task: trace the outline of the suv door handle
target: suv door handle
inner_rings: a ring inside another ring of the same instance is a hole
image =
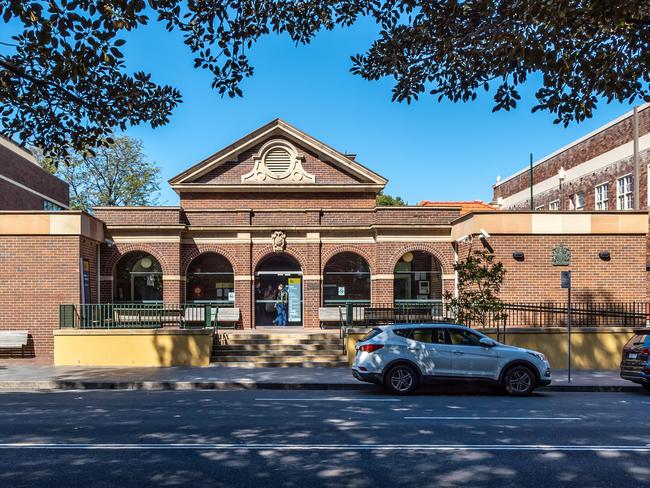
[[[458,350],[453,350],[452,352],[457,355],[463,355],[464,353]]]

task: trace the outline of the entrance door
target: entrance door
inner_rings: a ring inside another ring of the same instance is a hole
[[[256,327],[264,327],[277,325],[274,321],[278,318],[278,313],[276,305],[278,301],[278,285],[282,284],[288,295],[287,311],[287,326],[303,326],[303,293],[302,272],[297,262],[287,255],[274,255],[263,261],[258,267],[255,274],[255,321]]]

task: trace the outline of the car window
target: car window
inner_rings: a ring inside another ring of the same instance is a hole
[[[449,336],[452,344],[457,345],[480,346],[480,341],[482,337],[472,332],[466,330],[460,329],[448,329]]]
[[[446,344],[446,338],[444,329],[436,328],[423,328],[419,329],[414,329],[410,338],[419,342],[438,344]]]
[[[408,328],[405,328],[401,329],[394,329],[393,331],[396,335],[407,338],[409,337],[413,329]]]

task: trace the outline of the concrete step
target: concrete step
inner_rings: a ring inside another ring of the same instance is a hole
[[[211,364],[238,367],[347,367],[347,359],[342,353],[342,341],[337,333],[296,333],[289,331],[284,331],[277,333],[245,333],[221,334],[215,337]]]
[[[214,343],[215,346],[230,345],[303,345],[338,345],[342,344],[342,340],[338,338],[325,340],[292,339],[288,338],[278,339],[252,339],[248,338],[246,339],[231,339],[223,340],[215,339]]]
[[[305,351],[301,349],[290,349],[268,350],[264,349],[254,350],[226,349],[215,349],[213,352],[213,357],[249,357],[264,356],[273,357],[296,356],[300,356],[304,357],[311,356],[338,356],[342,354],[342,349],[339,347],[334,349]]]
[[[252,356],[248,357],[236,356],[215,356],[214,358],[215,362],[221,363],[244,362],[261,363],[274,362],[274,361],[290,363],[299,362],[316,362],[339,361],[343,361],[344,357],[341,355],[331,354],[333,355],[313,356]]]
[[[342,350],[342,343],[337,343],[335,344],[227,344],[225,345],[221,344],[213,346],[215,350],[224,351],[262,351],[260,350],[277,352],[288,351],[297,351],[303,353],[307,351],[319,351]]]
[[[227,362],[215,361],[211,364],[218,366],[244,368],[290,367],[303,367],[307,368],[314,367],[339,367],[341,368],[348,367],[347,361],[334,361],[328,360],[324,361],[318,360],[288,361],[274,360],[273,361],[257,362],[243,361],[245,362]]]

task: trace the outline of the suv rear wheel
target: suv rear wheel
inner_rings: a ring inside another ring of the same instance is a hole
[[[416,389],[418,385],[418,381],[417,374],[414,368],[405,364],[400,364],[390,368],[385,378],[385,386],[392,394],[405,395],[410,393]]]
[[[650,384],[646,383],[644,383],[640,386],[642,386],[646,392],[650,392]]]
[[[503,387],[508,394],[514,396],[527,396],[532,393],[536,385],[536,381],[534,373],[529,367],[521,365],[516,365],[507,370],[504,376]]]

